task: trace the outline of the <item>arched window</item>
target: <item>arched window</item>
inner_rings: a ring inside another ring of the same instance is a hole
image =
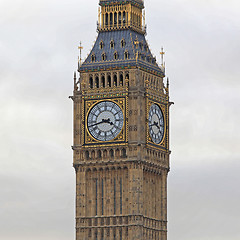
[[[104,52],[102,55],[102,61],[105,61],[106,59],[106,54]]]
[[[119,149],[116,149],[115,153],[116,157],[120,157],[120,153]]]
[[[115,73],[114,78],[114,86],[117,86],[117,75]]]
[[[119,85],[122,86],[123,86],[123,74],[121,72],[120,77]]]
[[[123,49],[126,45],[126,43],[124,39],[122,39],[121,42],[121,46]]]
[[[116,51],[114,54],[114,59],[117,60],[118,58],[118,53]]]
[[[119,25],[123,24],[122,23],[122,16],[120,11],[119,13],[118,17],[119,15],[118,21],[119,19]]]
[[[110,48],[113,49],[114,49],[114,41],[112,39],[110,42]]]
[[[114,157],[114,152],[112,148],[109,153],[110,155],[110,157]]]
[[[94,149],[91,153],[91,158],[94,159],[95,157],[95,153]]]
[[[104,45],[103,41],[101,41],[99,45],[100,49],[103,49]]]
[[[124,147],[122,150],[122,157],[125,158],[126,158],[126,149]]]
[[[115,12],[114,15],[114,26],[117,26],[117,12]]]
[[[108,22],[109,18],[108,17],[108,13],[106,13],[105,18],[105,25],[108,26]]]
[[[113,23],[113,15],[114,14],[110,13],[110,27],[112,27]]]
[[[101,158],[102,156],[101,150],[98,150],[98,158]]]
[[[123,15],[123,25],[127,24],[126,23],[126,12],[124,10]]]
[[[89,82],[89,87],[92,88],[93,88],[93,79],[94,78],[90,77]]]
[[[108,86],[109,87],[111,87],[111,77],[112,76],[108,75],[108,80],[107,78]]]
[[[86,159],[89,159],[89,151],[86,151],[85,154]]]
[[[91,57],[91,61],[94,62],[96,61],[96,57],[95,54],[92,54]]]
[[[129,55],[128,51],[125,51],[124,56],[125,59],[129,59]]]
[[[127,73],[125,77],[125,79],[128,79],[129,81],[129,74]]]
[[[104,89],[105,87],[105,76],[102,76],[101,79],[101,85]]]
[[[96,88],[99,88],[99,79],[98,75],[95,79],[95,82]]]
[[[103,153],[103,157],[106,158],[107,156],[107,150],[104,150]]]

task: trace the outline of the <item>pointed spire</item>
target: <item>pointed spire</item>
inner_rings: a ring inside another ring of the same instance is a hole
[[[83,47],[81,41],[80,42],[80,46],[78,48],[80,52],[80,56],[78,58],[78,66],[80,67],[82,63],[82,51]]]

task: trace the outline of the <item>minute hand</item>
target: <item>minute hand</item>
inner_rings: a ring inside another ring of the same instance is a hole
[[[104,119],[102,121],[94,124],[88,127],[91,127],[101,124],[105,122]]]

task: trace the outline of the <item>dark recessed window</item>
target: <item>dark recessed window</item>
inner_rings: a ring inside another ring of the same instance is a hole
[[[123,49],[126,45],[126,43],[124,39],[122,39],[121,42],[121,46]]]
[[[118,53],[116,51],[114,54],[114,59],[117,60],[118,58]]]
[[[106,59],[106,54],[104,52],[102,55],[102,61],[105,61]]]
[[[101,41],[100,44],[100,49],[103,49],[104,45],[103,41]]]
[[[96,57],[95,54],[92,54],[91,59],[92,62],[95,62],[96,61]]]
[[[112,39],[110,43],[110,48],[113,49],[114,49],[114,41]]]
[[[129,55],[128,51],[125,51],[124,56],[125,59],[129,59]]]

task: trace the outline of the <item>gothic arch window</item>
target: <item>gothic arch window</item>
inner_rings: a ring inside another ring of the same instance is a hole
[[[122,39],[121,42],[121,46],[123,49],[126,45],[125,39]]]
[[[89,79],[89,87],[92,88],[93,88],[93,78],[91,76]]]
[[[102,61],[105,61],[106,59],[106,53],[103,53],[102,56]]]
[[[91,153],[91,158],[94,159],[95,157],[95,153],[94,149]]]
[[[123,15],[123,25],[127,24],[126,23],[126,12],[124,10]]]
[[[114,81],[113,82],[114,86],[117,86],[117,76],[118,75],[114,74]]]
[[[112,148],[109,152],[110,156],[110,157],[114,157],[114,152]]]
[[[122,150],[122,154],[121,154],[123,158],[126,158],[126,149],[124,147]]]
[[[106,158],[107,156],[107,152],[106,148],[103,152],[103,157]]]
[[[104,89],[105,87],[105,76],[102,76],[101,79],[101,85]]]
[[[125,59],[129,59],[129,52],[127,51],[124,52],[124,57]]]
[[[122,15],[120,11],[118,15],[119,25],[123,24],[122,23]]]
[[[114,26],[118,25],[117,24],[117,12],[115,12],[114,15]]]
[[[123,74],[121,72],[120,77],[119,85],[122,86],[123,86]]]
[[[113,13],[110,13],[110,27],[112,27],[113,23]]]
[[[99,159],[100,157],[101,159],[102,155],[101,150],[98,150],[98,155],[97,153]]]
[[[117,50],[114,54],[114,59],[117,60],[118,59],[118,55]]]
[[[120,152],[119,149],[116,149],[115,153],[116,157],[119,157],[120,156]]]
[[[101,41],[99,45],[99,48],[102,49],[103,49],[104,45],[103,41]]]
[[[109,87],[111,87],[111,77],[112,76],[108,75],[108,80],[107,78],[108,86]]]
[[[96,76],[95,81],[96,88],[99,88],[99,78],[100,77]]]
[[[113,49],[114,49],[114,40],[111,40],[110,43],[110,48]]]
[[[94,62],[96,61],[96,57],[95,54],[92,54],[91,57],[91,61]]]
[[[105,17],[105,23],[107,27],[108,25],[109,17],[107,12],[106,14]]]

